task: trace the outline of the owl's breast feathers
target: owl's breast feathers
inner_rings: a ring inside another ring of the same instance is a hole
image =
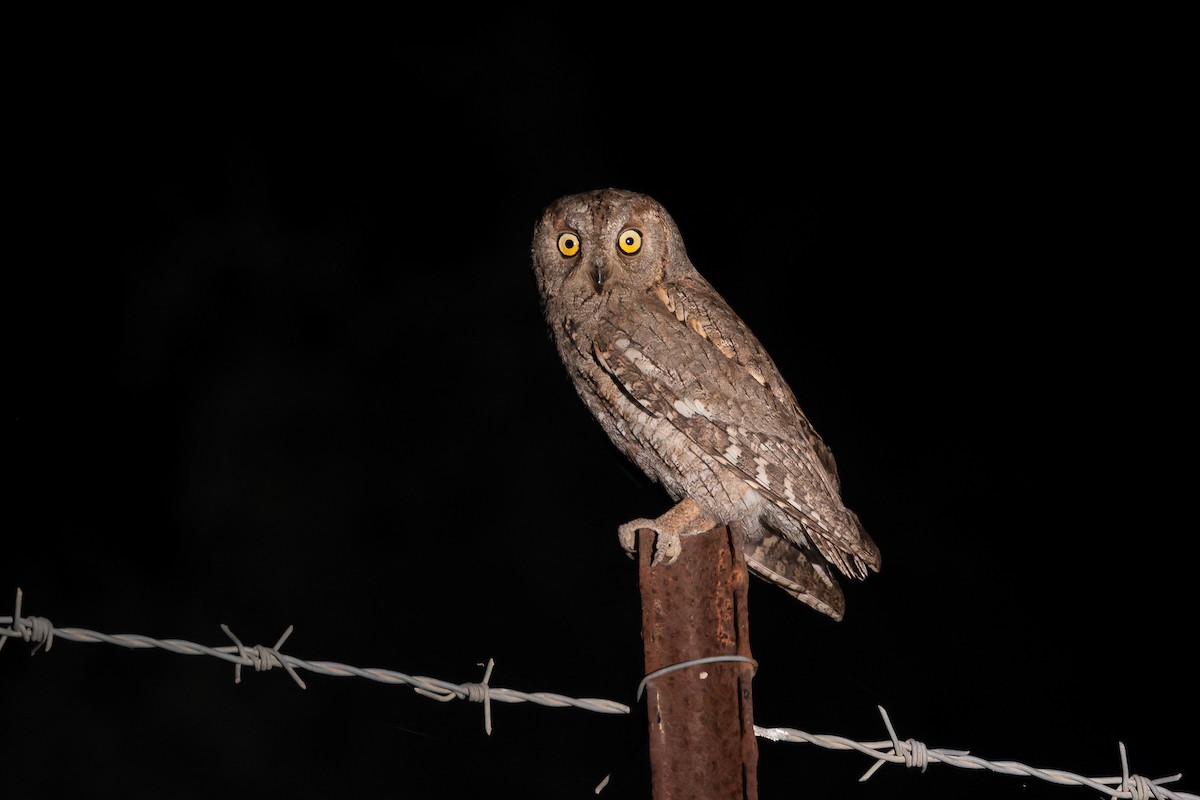
[[[781,512],[793,531],[802,531],[824,557],[846,575],[860,578],[880,567],[879,551],[853,514],[841,502],[838,476],[832,454],[804,415],[770,357],[746,325],[705,280],[696,274],[650,288],[645,304],[652,314],[619,313],[617,308],[584,320],[568,320],[566,324],[579,326],[570,338],[585,359],[591,360],[629,402],[630,413],[642,412],[666,421],[702,452],[711,470],[731,472]],[[739,515],[732,509],[712,509],[730,521]]]

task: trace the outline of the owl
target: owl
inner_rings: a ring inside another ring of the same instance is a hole
[[[675,505],[655,519],[635,519],[618,527],[619,542],[632,555],[638,528],[656,532],[653,565],[669,566],[681,551],[680,538],[728,524],[739,535],[751,571],[833,619],[842,619],[845,602],[833,571],[859,579],[880,568],[880,552],[855,515],[841,500],[839,479],[832,453],[809,422],[770,356],[738,315],[690,262],[679,229],[663,206],[644,194],[610,188],[562,197],[545,209],[532,238],[532,264],[550,334],[577,392],[614,444],[670,495]]]

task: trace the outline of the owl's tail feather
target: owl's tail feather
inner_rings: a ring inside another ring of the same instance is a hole
[[[851,529],[854,533],[851,538],[851,544],[849,548],[854,567],[853,578],[866,579],[868,571],[878,573],[881,568],[881,554],[877,545],[866,531],[858,517],[851,509],[845,509],[846,515],[851,524]]]
[[[816,610],[840,622],[844,614],[845,603],[842,591],[821,556],[815,552],[809,552],[793,543],[780,534],[760,523],[752,523],[741,527],[743,535],[743,550],[748,566],[759,577],[778,586],[792,596]]]

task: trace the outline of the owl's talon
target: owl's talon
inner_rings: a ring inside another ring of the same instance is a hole
[[[655,543],[655,554],[651,562],[651,567],[662,565],[670,566],[676,561],[681,553],[682,549],[680,535],[659,531]]]
[[[654,520],[644,519],[636,519],[618,526],[618,537],[621,545],[631,559],[636,558],[637,542],[637,533],[639,529],[645,528],[657,531],[658,528]]]

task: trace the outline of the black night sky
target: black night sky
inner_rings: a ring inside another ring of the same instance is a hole
[[[473,43],[362,42],[331,30],[264,42],[223,35],[153,45],[45,40],[7,82],[9,237],[8,505],[17,512],[0,540],[0,615],[22,587],[25,611],[62,626],[224,645],[223,622],[247,644],[271,644],[293,624],[284,653],[467,683],[495,659],[492,686],[632,702],[643,669],[636,567],[617,546],[618,523],[663,512],[670,501],[611,445],[574,393],[545,331],[529,263],[529,238],[540,210],[560,195],[609,185],[647,192],[672,211],[696,265],[758,334],[838,460],[845,495],[883,551],[882,574],[845,587],[847,619],[836,624],[756,579],[749,598],[757,723],[874,741],[887,737],[875,707],[886,707],[903,739],[1094,776],[1119,775],[1118,741],[1128,746],[1133,771],[1153,778],[1184,771],[1178,790],[1200,792],[1195,756],[1197,590],[1193,576],[1195,294],[1188,285],[1195,132],[1178,86],[1183,54],[1157,26],[1076,21],[904,41],[814,30],[678,55],[650,47],[579,35],[564,24],[501,18]],[[306,692],[280,670],[258,675],[212,659],[57,640],[48,654],[11,640],[0,654],[0,797],[209,797],[233,791],[275,796],[586,798],[611,773],[603,798],[649,798],[644,718],[496,703],[488,738],[481,705],[434,702],[405,688],[304,673]],[[760,740],[760,797],[1083,798],[1091,791],[934,765],[924,774],[889,765],[862,785],[866,756]]]

